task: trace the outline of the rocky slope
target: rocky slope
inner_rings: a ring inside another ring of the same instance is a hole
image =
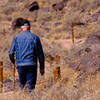
[[[36,89],[31,96],[20,91],[13,93],[0,94],[0,100],[24,100],[29,100],[33,99],[38,100],[100,100],[100,70],[99,72],[100,67],[99,60],[100,60],[99,56],[100,56],[99,52],[100,48],[99,44],[100,42],[100,0],[46,0],[1,0],[0,3],[0,58],[4,63],[4,91],[10,91],[13,89],[12,85],[13,83],[12,78],[11,63],[9,60],[8,54],[8,50],[9,48],[14,35],[21,31],[19,29],[13,30],[11,28],[11,24],[13,20],[19,17],[22,17],[28,19],[31,23],[31,31],[36,34],[40,36],[42,42],[45,55],[46,59],[46,71],[45,76],[41,78],[40,74],[38,72],[38,79]],[[57,65],[61,67],[61,78],[56,84],[55,80],[54,82],[53,71]],[[40,9],[34,8],[38,10],[30,10],[30,4],[35,1],[36,1]],[[61,59],[60,60],[60,64],[56,64],[54,60],[55,55],[59,55]],[[72,40],[72,30],[75,36],[75,42],[73,45]],[[18,90],[18,76],[16,72],[16,87]],[[5,97],[8,96],[8,98]],[[52,60],[47,60],[50,59]]]

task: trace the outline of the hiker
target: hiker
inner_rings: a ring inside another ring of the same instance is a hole
[[[44,75],[45,71],[44,60],[44,55],[42,47],[41,42],[38,36],[30,32],[30,22],[28,20],[24,20],[22,25],[20,27],[21,31],[22,32],[14,36],[11,46],[9,50],[9,56],[12,63],[15,64],[15,59],[14,57],[16,53],[16,63],[17,69],[19,76],[20,88],[23,89],[25,87],[27,87],[27,89],[30,93],[33,89],[35,89],[36,82],[37,78],[37,61],[39,58],[40,70],[40,74],[43,75]]]

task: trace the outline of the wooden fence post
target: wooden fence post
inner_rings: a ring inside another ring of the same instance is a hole
[[[55,83],[56,82],[60,79],[61,79],[61,75],[60,66],[56,66],[56,67],[53,72],[54,78]]]
[[[56,62],[56,67],[53,71],[54,79],[56,83],[60,78],[61,80],[61,76],[60,63],[60,57],[61,56],[57,55],[54,57],[54,61]]]
[[[2,92],[3,84],[3,63],[4,62],[0,61],[0,92]]]
[[[56,64],[60,64],[60,56],[58,55],[57,54],[54,58],[54,59],[56,63]]]
[[[73,45],[75,41],[74,29],[73,30],[74,26],[73,24],[72,26],[72,41]]]

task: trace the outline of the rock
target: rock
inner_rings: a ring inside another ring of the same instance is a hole
[[[88,55],[84,57],[83,58],[80,63],[80,67],[79,65],[80,70],[82,70],[86,72],[94,74],[94,73],[100,69],[100,50],[98,51],[93,52]]]
[[[36,10],[39,10],[39,7],[38,2],[35,1],[33,2],[29,5],[26,7],[28,8],[30,12],[32,12]]]
[[[75,56],[80,57],[81,57],[83,53],[88,53],[92,52],[92,49],[89,47],[82,49],[78,51],[75,55]]]
[[[8,8],[3,12],[7,15],[11,14],[16,11],[16,8],[8,7],[10,8]]]
[[[90,48],[86,48],[85,51],[86,52],[88,53],[92,51]]]
[[[58,26],[62,24],[62,22],[57,22],[56,21],[55,26]]]
[[[80,63],[77,63],[73,62],[75,63],[70,63],[69,66],[71,68],[78,71],[78,66],[79,68]]]
[[[100,13],[100,12],[98,12],[94,14],[91,16],[90,22],[94,22],[98,21],[98,20]]]
[[[91,74],[95,74],[96,72],[100,70],[100,47],[99,49],[100,45],[100,30],[96,32],[93,32],[87,39],[84,44],[85,45],[89,46],[80,50],[75,54],[74,53],[75,59],[75,61],[74,61],[69,64],[69,67],[73,68],[74,70],[86,72]]]
[[[52,8],[57,11],[60,10],[61,11],[64,7],[64,6],[63,2],[58,3],[54,4],[53,3]]]
[[[89,35],[85,43],[88,44],[92,44],[90,45],[95,44],[99,44],[100,42],[100,30],[96,32],[91,34],[92,35]]]
[[[100,67],[100,50],[92,52],[92,50],[88,48],[87,48],[84,50],[81,51],[81,50],[78,52],[82,51],[81,52],[80,54],[79,52],[80,56],[76,59],[82,58],[78,61],[76,61],[69,64],[69,68],[70,67],[75,70],[80,71],[86,72],[92,74],[93,74],[98,71],[99,71]],[[85,53],[83,52],[87,52],[87,54],[83,56],[81,56],[81,54]]]
[[[80,22],[74,23],[73,22],[72,26],[77,26],[86,25],[86,23],[85,23],[78,21]]]
[[[69,0],[64,0],[58,3],[53,4],[52,7],[54,10],[58,11],[59,9],[59,11],[63,10],[64,6],[65,8],[66,2]]]
[[[49,12],[50,10],[50,8],[49,7],[46,7],[42,8],[42,11],[45,12]]]

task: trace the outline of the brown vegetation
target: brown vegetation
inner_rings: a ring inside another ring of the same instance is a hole
[[[0,94],[0,100],[56,100],[100,100],[100,64],[100,44],[99,46],[100,40],[100,0],[56,0],[20,0],[1,0],[0,3],[0,58],[3,62],[4,74],[3,79],[4,77],[3,87],[4,85],[3,91],[5,92],[13,90],[13,85],[12,66],[8,56],[8,50],[9,48],[14,35],[20,32],[20,29],[12,30],[9,28],[10,24],[14,19],[21,18],[28,19],[31,23],[31,30],[32,32],[38,34],[41,39],[46,59],[46,72],[44,77],[41,77],[39,73],[38,72],[38,77],[36,89],[33,91],[31,95],[26,93],[27,92],[22,92],[18,90],[18,76],[16,72],[16,88],[17,92],[13,93],[14,92],[4,93]],[[39,7],[38,11],[34,11],[30,12],[27,8],[30,4],[35,1],[38,3]],[[62,2],[66,2],[63,6],[59,6],[61,7],[60,11],[58,6],[57,10],[55,10],[52,7],[53,4],[57,4]],[[60,75],[58,75],[58,71],[55,71],[56,67],[56,66],[60,66]],[[58,81],[54,83],[54,78],[61,76],[60,77],[62,78]],[[74,45],[72,42],[72,32],[74,33],[74,41],[73,39]],[[73,26],[73,30],[72,31],[72,26]]]

